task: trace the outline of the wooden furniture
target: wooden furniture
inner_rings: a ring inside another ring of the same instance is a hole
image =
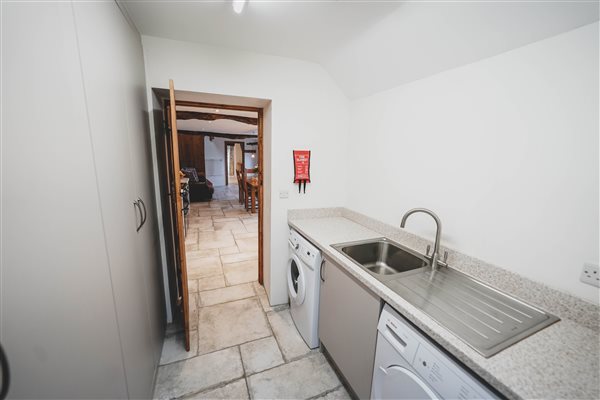
[[[255,213],[257,209],[258,196],[259,186],[257,177],[247,177],[245,181],[246,191],[246,199],[247,209],[250,209],[251,213]]]
[[[370,398],[377,335],[377,327],[381,300],[334,263],[326,259],[321,271],[321,277],[319,319],[319,336],[322,346],[351,387],[358,399],[365,399]]]
[[[236,175],[238,186],[239,191],[238,195],[239,201],[240,204],[244,204],[245,198],[245,190],[243,174],[242,174],[241,170],[237,169],[236,170]]]
[[[205,155],[204,136],[194,135],[178,134],[178,144],[180,159],[180,167],[190,167],[195,168],[198,175],[205,175]]]

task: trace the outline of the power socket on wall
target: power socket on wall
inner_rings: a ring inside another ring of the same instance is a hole
[[[589,263],[584,263],[580,277],[580,281],[584,283],[598,287],[600,287],[600,275],[599,266]]]

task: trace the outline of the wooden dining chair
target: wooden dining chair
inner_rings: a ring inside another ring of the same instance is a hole
[[[245,200],[245,188],[242,174],[241,170],[237,169],[236,170],[236,175],[238,186],[238,194],[239,202],[240,204],[244,204]]]

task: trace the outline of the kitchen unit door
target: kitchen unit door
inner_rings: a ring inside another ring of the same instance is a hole
[[[181,184],[180,173],[179,150],[177,124],[175,92],[173,80],[169,80],[169,107],[168,122],[169,128],[167,133],[170,141],[168,147],[170,153],[168,157],[171,161],[170,178],[171,187],[169,187],[174,227],[175,238],[176,266],[177,282],[179,291],[178,306],[180,307],[185,335],[185,347],[186,351],[190,351],[190,332],[189,309],[189,300],[184,227],[183,214],[183,200],[180,192]]]
[[[124,88],[123,97],[125,104],[129,137],[129,147],[131,155],[131,170],[133,181],[134,197],[140,214],[136,237],[138,259],[142,272],[142,276],[145,286],[151,337],[156,363],[160,360],[165,327],[164,298],[160,260],[158,237],[158,224],[156,210],[151,149],[148,107],[145,82],[143,56],[140,38],[136,35],[130,35],[124,45],[129,49],[123,56],[126,60],[122,73],[124,77]]]
[[[8,398],[17,399],[75,399],[88,398],[119,399],[128,398],[107,251],[97,183],[93,149],[90,139],[84,86],[82,80],[77,38],[71,2],[2,2],[2,9],[2,156],[2,254],[0,288],[0,321],[2,345],[7,355],[11,376]]]
[[[146,281],[149,277],[144,265],[145,252],[139,244],[138,230],[144,218],[144,212],[139,201],[140,195],[137,190],[132,159],[132,154],[145,150],[130,147],[130,119],[128,107],[128,92],[132,89],[131,76],[127,70],[136,66],[131,64],[130,54],[132,47],[125,38],[134,34],[116,4],[103,2],[86,3],[73,3],[80,49],[80,54],[97,178],[114,298],[129,398],[149,398],[152,394],[157,343],[152,337],[155,333],[151,327],[149,313],[157,311],[150,309]]]
[[[364,287],[360,283],[343,271],[341,267],[326,259],[321,271],[321,286],[319,316],[319,338],[321,343],[357,396],[362,399],[366,399],[370,397],[376,347],[377,329],[380,307],[380,299]]]

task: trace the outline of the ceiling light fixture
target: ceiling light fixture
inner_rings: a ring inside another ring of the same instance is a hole
[[[241,14],[245,6],[247,0],[232,0],[232,5],[234,10],[237,14]]]

